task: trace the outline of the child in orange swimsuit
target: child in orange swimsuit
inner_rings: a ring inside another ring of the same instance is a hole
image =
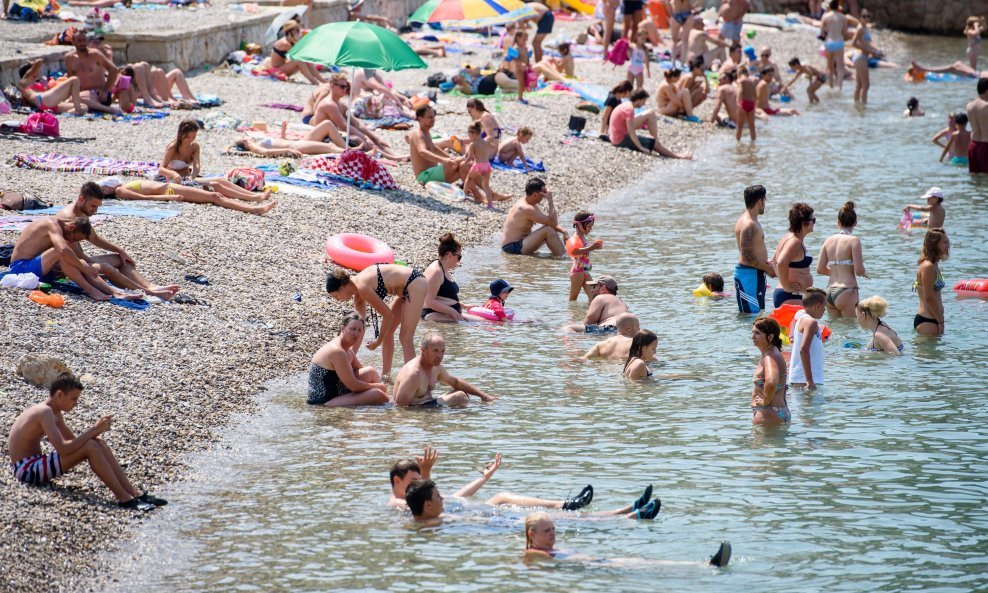
[[[588,211],[580,210],[574,217],[573,226],[576,231],[566,242],[566,253],[574,260],[570,272],[570,284],[569,301],[576,301],[582,288],[587,295],[588,299],[592,298],[588,284],[592,279],[590,274],[591,264],[589,256],[590,252],[601,248],[604,244],[600,239],[588,244],[587,236],[593,227],[595,216]]]

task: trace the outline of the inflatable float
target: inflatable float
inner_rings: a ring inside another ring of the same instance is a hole
[[[796,313],[805,309],[800,305],[786,304],[778,307],[768,316],[778,322],[782,330],[783,337],[783,341],[786,345],[790,342],[788,332]],[[831,330],[825,324],[819,324],[822,341],[826,342],[832,334]]]
[[[447,201],[454,201],[467,199],[465,192],[460,188],[450,183],[430,181],[425,184],[427,191],[435,197]]]
[[[595,11],[595,4],[592,0],[589,2],[584,2],[580,0],[560,0],[560,3],[565,6],[575,10],[585,15],[592,15]]]
[[[924,212],[910,212],[904,212],[899,224],[899,228],[903,230],[908,230],[911,228],[924,228],[928,227],[929,221],[929,214]]]
[[[329,237],[326,243],[325,250],[328,256],[339,265],[355,271],[360,271],[374,264],[391,264],[395,262],[394,253],[390,247],[382,241],[366,235],[353,233],[343,233]]]
[[[988,279],[973,279],[959,282],[952,288],[958,296],[964,296],[982,298],[988,299]]]
[[[486,320],[495,322],[502,321],[493,310],[484,307],[476,306],[467,310],[468,314],[480,317]],[[513,320],[514,316],[514,310],[506,307],[504,310],[506,316],[506,320]]]
[[[723,297],[732,296],[733,292],[726,291],[724,292],[715,292],[710,290],[705,284],[702,283],[692,290],[692,295],[695,297]]]

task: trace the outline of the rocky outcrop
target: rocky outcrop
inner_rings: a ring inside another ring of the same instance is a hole
[[[971,15],[988,15],[988,0],[858,0],[859,7],[868,8],[877,24],[894,29],[912,32],[955,36],[961,34],[966,18]],[[793,11],[807,13],[807,2],[800,0],[750,0],[753,10],[757,12],[782,13]]]

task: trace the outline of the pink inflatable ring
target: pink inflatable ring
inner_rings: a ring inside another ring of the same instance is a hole
[[[366,235],[353,233],[341,233],[328,238],[325,248],[326,253],[333,261],[339,265],[355,271],[360,271],[374,264],[394,264],[394,252],[387,244],[375,238]]]

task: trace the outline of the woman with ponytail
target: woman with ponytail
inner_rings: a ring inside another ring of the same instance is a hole
[[[838,316],[842,315],[850,317],[855,315],[855,307],[859,300],[859,291],[857,277],[868,277],[863,262],[861,240],[851,234],[857,223],[857,218],[854,202],[848,201],[843,206],[837,216],[838,233],[830,236],[825,241],[819,254],[817,272],[822,275],[829,275],[827,290],[826,307],[831,316]]]
[[[786,402],[787,374],[787,365],[780,351],[782,344],[780,326],[775,320],[767,317],[755,320],[752,331],[752,341],[759,350],[761,355],[754,376],[754,384],[751,397],[752,423],[762,425],[778,425],[788,423],[792,418]]]

